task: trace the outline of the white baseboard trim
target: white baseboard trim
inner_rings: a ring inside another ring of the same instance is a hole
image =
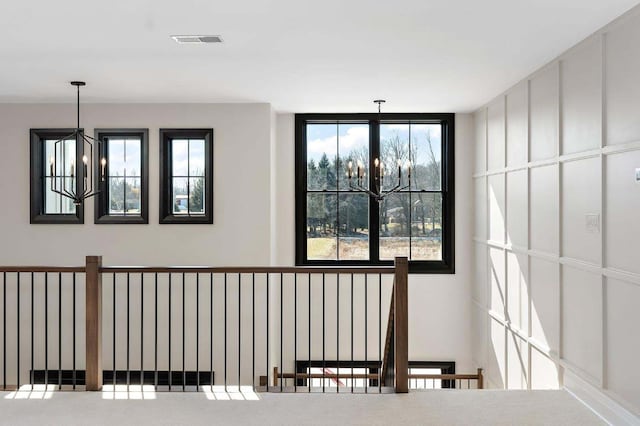
[[[564,388],[572,395],[595,413],[607,423],[613,425],[640,425],[640,418],[636,416],[594,386],[567,369],[564,369]]]

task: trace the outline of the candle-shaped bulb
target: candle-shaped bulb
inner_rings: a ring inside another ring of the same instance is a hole
[[[101,178],[104,182],[105,176],[106,162],[107,164],[106,158],[103,157],[101,160]]]
[[[82,160],[85,165],[87,165],[88,161],[88,159],[86,155],[83,155]]]
[[[375,158],[374,161],[374,166],[377,168],[378,167],[380,163],[378,158]]]
[[[397,160],[397,164],[400,168],[402,166],[402,162],[401,159],[399,159]]]
[[[55,171],[54,160],[54,156],[50,157],[50,174],[51,176],[55,176]]]
[[[70,176],[73,177],[74,177],[75,169],[75,164],[73,159],[71,159],[70,166]]]
[[[347,175],[350,180],[352,177],[352,171],[353,165],[352,161],[349,161],[348,164],[348,170]]]

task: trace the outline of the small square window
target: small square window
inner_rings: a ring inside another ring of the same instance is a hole
[[[95,129],[95,138],[101,141],[101,152],[96,154],[96,161],[105,177],[100,183],[100,191],[95,201],[95,224],[148,224],[148,129]],[[99,160],[105,158],[106,162],[103,166]]]
[[[161,183],[160,204],[160,224],[166,224],[192,223],[197,224],[213,224],[213,129],[160,129],[160,179]]]
[[[83,205],[75,205],[72,199],[53,191],[54,187],[60,190],[73,188],[75,192],[81,192],[82,177],[71,171],[73,164],[77,165],[82,157],[82,145],[76,141],[75,129],[30,129],[30,152],[31,190],[30,223],[35,224],[84,224]],[[52,173],[50,159],[57,156],[63,160],[55,163],[55,173]]]

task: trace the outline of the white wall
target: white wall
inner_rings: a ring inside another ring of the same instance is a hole
[[[469,213],[472,208],[472,182],[473,120],[470,114],[456,114],[455,166],[456,170],[455,196],[456,210],[456,275],[410,275],[409,280],[409,360],[456,360],[458,371],[467,372],[472,366],[470,355],[471,336],[468,324],[470,320],[469,286],[471,271],[471,243],[469,237],[472,229],[473,217]],[[278,265],[293,265],[295,261],[295,207],[293,202],[295,193],[294,178],[294,114],[278,114],[277,123],[276,172],[276,193],[275,204],[277,221],[276,261]]]
[[[270,144],[271,110],[268,104],[122,104],[82,105],[81,124],[91,136],[94,128],[149,128],[149,225],[94,225],[93,220],[93,202],[85,203],[85,225],[29,225],[29,128],[73,127],[75,122],[75,105],[40,105],[0,104],[0,192],[10,207],[4,211],[0,223],[2,264],[81,265],[86,254],[102,255],[105,265],[176,265],[262,265],[270,263]],[[214,225],[158,225],[158,165],[159,157],[158,128],[186,128],[190,127],[210,127],[214,129]],[[258,210],[247,208],[249,198]]]
[[[640,256],[636,246],[640,236],[640,183],[635,181],[635,170],[640,167],[640,49],[640,11],[638,7],[557,58],[474,113],[476,140],[475,173],[475,267],[472,293],[474,345],[473,354],[475,363],[486,368],[491,387],[521,389],[566,387],[614,422],[634,422],[634,415],[640,415],[640,374],[636,364],[640,356],[640,336],[636,329],[640,321]],[[600,222],[588,227],[588,215]]]

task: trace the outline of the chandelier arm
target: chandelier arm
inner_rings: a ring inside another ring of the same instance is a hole
[[[400,187],[399,185],[392,189],[393,190],[385,191],[383,192],[384,196],[399,192],[408,188],[409,188],[409,185],[405,185],[404,187]]]

